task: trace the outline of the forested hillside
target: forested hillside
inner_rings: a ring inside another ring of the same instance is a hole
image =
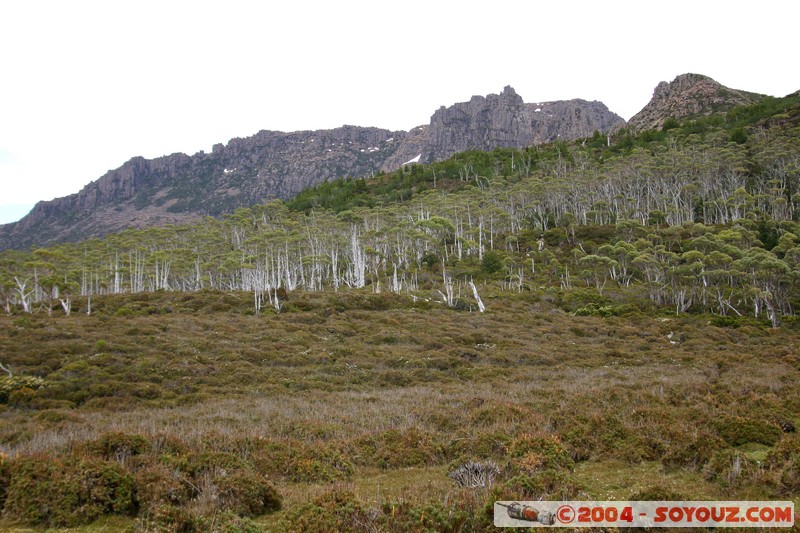
[[[667,306],[676,312],[699,311],[722,315],[768,317],[776,327],[783,316],[794,316],[800,235],[798,220],[800,145],[797,132],[797,96],[737,109],[719,117],[667,123],[663,130],[609,138],[600,134],[580,141],[527,148],[463,153],[439,164],[410,166],[369,180],[339,180],[306,190],[289,203],[279,201],[238,211],[222,220],[208,219],[198,224],[119,233],[105,238],[23,252],[2,253],[2,303],[7,313],[42,309],[49,313],[60,304],[68,313],[79,300],[82,311],[89,311],[90,296],[157,291],[237,290],[254,292],[256,309],[264,298],[279,308],[274,291],[361,289],[409,293],[421,297],[443,298],[446,305],[456,305],[451,293],[474,279],[507,290],[555,290],[577,286],[594,287],[599,296],[637,305]]]
[[[800,492],[800,330],[796,316],[800,293],[800,93],[702,118],[666,120],[660,130],[626,131],[520,149],[463,152],[437,164],[413,165],[369,179],[336,180],[304,191],[288,203],[277,200],[190,225],[127,231],[78,243],[0,254],[0,529],[20,533],[35,528],[77,526],[79,531],[493,531],[492,505],[495,500],[795,500]]]

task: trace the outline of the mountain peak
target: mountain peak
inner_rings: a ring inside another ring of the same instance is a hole
[[[660,128],[667,118],[686,118],[694,116],[704,116],[727,111],[735,106],[752,104],[762,99],[762,95],[729,88],[707,76],[694,73],[686,73],[678,76],[671,82],[662,81],[656,87],[649,103],[629,121],[627,126],[633,131],[640,131]]]
[[[506,96],[517,96],[517,94],[513,87],[510,86],[510,85],[506,85],[508,86],[505,86],[501,94],[501,95]]]
[[[16,223],[0,226],[0,249],[82,239],[91,236],[99,236],[131,226],[142,227],[188,222],[204,215],[215,216],[276,198],[289,199],[307,187],[345,176],[368,176],[379,170],[392,171],[411,161],[429,162],[442,160],[467,149],[491,150],[497,147],[525,147],[541,142],[590,136],[596,130],[607,131],[615,124],[624,121],[601,103],[576,100],[526,104],[511,86],[506,86],[501,93],[473,97],[468,101],[441,108],[434,113],[429,124],[405,132],[347,125],[330,130],[302,131],[287,133],[263,130],[250,137],[230,139],[227,144],[215,143],[210,154],[174,154],[151,160],[135,157],[83,188],[79,193],[38,204],[30,214]]]

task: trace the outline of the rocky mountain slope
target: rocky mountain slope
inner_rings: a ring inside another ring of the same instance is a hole
[[[262,203],[274,198],[288,199],[306,187],[343,176],[368,176],[378,171],[391,171],[410,161],[429,162],[444,159],[457,152],[469,149],[491,150],[495,147],[523,147],[560,138],[571,139],[590,135],[596,130],[606,131],[623,120],[601,103],[578,100],[526,104],[512,88],[506,87],[500,95],[476,96],[469,101],[437,109],[428,125],[415,128],[408,132],[352,126],[345,126],[331,130],[292,132],[262,131],[251,137],[231,139],[228,143],[215,145],[210,153],[200,152],[191,156],[179,153],[149,160],[137,156],[70,196],[36,204],[31,213],[18,222],[0,226],[0,249],[19,248],[100,236],[129,227],[144,227],[185,222],[207,215],[217,216],[239,207]]]
[[[658,84],[649,103],[628,121],[627,128],[634,132],[661,128],[665,120],[670,117],[678,119],[696,116],[704,116],[727,111],[736,106],[754,104],[765,96],[726,87],[706,76],[691,73],[678,76],[670,83],[663,81]]]

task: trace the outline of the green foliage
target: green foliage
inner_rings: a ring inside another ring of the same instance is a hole
[[[213,481],[216,486],[217,497],[219,502],[219,508],[224,511],[228,511],[239,516],[248,516],[252,517],[279,510],[282,504],[281,498],[272,484],[261,474],[245,469],[229,471],[218,471]]]
[[[4,513],[8,516],[31,524],[52,527],[74,526],[89,523],[105,514],[132,514],[138,509],[133,478],[118,465],[110,462],[85,459],[63,460],[43,455],[18,457],[8,462],[9,477]]]
[[[509,448],[509,456],[513,459],[520,470],[531,472],[548,469],[573,471],[575,463],[557,436],[551,435],[540,436],[528,435],[522,435],[511,442]]]
[[[287,505],[287,530],[470,530],[490,527],[483,494],[454,492],[443,465],[488,458],[503,466],[502,482],[488,490],[489,496],[567,498],[586,495],[584,466],[657,474],[641,496],[665,497],[664,481],[692,486],[692,497],[795,495],[800,489],[797,437],[784,435],[778,425],[798,420],[796,332],[792,315],[799,301],[796,197],[796,105],[783,101],[707,119],[666,122],[663,131],[616,135],[610,148],[599,131],[584,145],[562,142],[519,150],[463,153],[435,165],[417,165],[368,180],[339,180],[305,192],[287,204],[275,201],[192,226],[131,231],[74,245],[0,255],[0,298],[11,276],[42,275],[37,294],[65,279],[79,287],[85,271],[93,286],[73,293],[75,313],[64,317],[51,293],[26,314],[13,292],[11,318],[0,317],[3,360],[24,377],[0,378],[1,444],[15,453],[51,441],[50,455],[36,465],[0,456],[0,503],[5,497],[8,517],[46,525],[81,523],[103,514],[139,512],[136,526],[144,530],[249,530],[257,526],[245,519]],[[479,288],[489,313],[454,312],[435,301],[445,268],[463,297],[469,275],[483,276]],[[361,494],[374,494],[374,470],[395,485],[417,475],[426,482],[392,490],[383,504],[337,490],[305,500],[299,492],[317,493],[342,480]],[[255,313],[253,282],[278,279],[281,311]],[[288,483],[289,492],[282,502],[270,480]],[[355,288],[354,266],[363,262],[364,287]],[[771,313],[788,326],[772,330],[764,320]],[[90,477],[98,495],[84,496],[82,483]],[[636,187],[663,192],[630,198]],[[168,435],[152,435],[141,428],[168,428]],[[494,249],[478,259],[478,244]],[[76,442],[64,444],[62,435],[76,435]],[[395,270],[401,294],[392,292]]]
[[[137,497],[141,506],[147,513],[158,514],[161,507],[168,506],[185,506],[191,501],[194,491],[189,480],[181,475],[178,471],[161,462],[150,462],[137,469],[134,475],[137,489]]]
[[[330,444],[320,443],[310,444],[297,440],[285,441],[258,441],[252,454],[252,461],[256,469],[269,475],[284,477],[292,481],[313,482],[329,482],[337,480],[347,479],[353,474],[353,466],[349,459],[338,449]]]
[[[718,327],[731,328],[740,328],[742,321],[740,317],[730,316],[714,316],[709,320],[710,324]]]
[[[735,128],[730,132],[729,137],[729,141],[739,144],[743,144],[746,143],[748,137],[746,132],[744,128],[738,127],[740,128]]]
[[[717,451],[703,469],[703,475],[708,480],[717,481],[723,484],[731,486],[744,483],[751,481],[760,479],[761,467],[758,462],[735,450],[729,448]]]
[[[290,511],[285,518],[286,530],[325,533],[333,531],[352,532],[368,530],[369,525],[376,525],[377,517],[372,516],[359,500],[350,492],[333,490],[325,493],[315,498],[310,502]]]
[[[577,498],[584,486],[568,471],[547,469],[533,473],[521,473],[504,482],[504,487],[512,494],[516,494],[515,498],[530,500],[544,499],[549,500],[569,500]]]
[[[441,460],[441,450],[437,444],[431,436],[415,428],[404,431],[389,430],[377,435],[367,435],[356,440],[354,444],[360,452],[360,462],[379,466],[381,468],[395,468],[430,465]]]
[[[257,524],[251,520],[237,515],[229,511],[216,512],[211,516],[205,516],[201,514],[194,514],[185,508],[168,505],[161,505],[144,512],[137,517],[134,526],[134,531],[143,531],[157,533],[201,533],[209,531],[231,533],[260,533],[264,530]]]
[[[725,416],[714,422],[714,426],[719,436],[731,446],[737,446],[748,443],[759,443],[771,446],[777,442],[782,435],[781,429],[769,421],[739,416]]]
[[[668,117],[664,122],[662,125],[662,131],[669,131],[667,130],[678,128],[680,125],[679,121],[676,118],[672,117]]]
[[[123,461],[130,457],[143,454],[150,449],[150,443],[146,438],[140,435],[132,435],[121,432],[110,432],[102,435],[93,441],[87,442],[87,447],[90,452],[106,460],[114,460]]]
[[[637,307],[633,304],[611,305],[599,305],[596,303],[590,303],[587,305],[577,309],[574,312],[576,316],[599,316],[603,317],[620,316],[631,316],[637,314],[639,311]]]
[[[486,274],[490,275],[498,272],[502,270],[503,265],[501,255],[494,251],[489,251],[483,254],[483,258],[481,262],[481,271]]]
[[[47,381],[39,377],[26,375],[9,377],[6,376],[0,377],[0,403],[7,403],[15,394],[31,395],[40,389],[47,386]]]
[[[675,437],[669,445],[661,459],[662,465],[667,469],[681,468],[700,469],[709,462],[716,452],[725,447],[725,442],[713,435],[701,431],[701,433],[681,434]]]

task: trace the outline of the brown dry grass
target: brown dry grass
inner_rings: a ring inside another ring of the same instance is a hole
[[[49,381],[45,389],[9,402],[1,413],[0,450],[12,457],[39,452],[61,455],[80,452],[82,445],[110,432],[141,435],[150,440],[170,435],[191,450],[217,450],[250,461],[258,442],[282,443],[314,450],[343,454],[353,465],[353,474],[336,481],[273,479],[289,510],[332,488],[350,491],[369,505],[406,498],[416,503],[460,497],[445,474],[458,461],[488,457],[507,462],[507,443],[524,434],[556,435],[578,462],[575,477],[584,480],[586,497],[623,497],[655,485],[683,487],[687,497],[734,497],[739,494],[781,495],[780,483],[753,489],[753,483],[728,486],[702,478],[705,463],[716,448],[681,448],[694,439],[703,447],[707,435],[726,448],[725,439],[759,439],[751,434],[787,421],[800,425],[800,336],[790,329],[770,330],[754,323],[730,330],[709,325],[705,317],[575,317],[530,297],[485,298],[489,311],[484,314],[418,308],[408,300],[390,295],[293,295],[284,314],[247,315],[247,294],[226,302],[226,312],[204,312],[220,295],[200,294],[171,300],[168,295],[149,295],[144,302],[109,298],[98,303],[96,316],[0,318],[0,350],[18,374],[37,374]],[[134,310],[131,316],[117,316],[121,306]],[[763,459],[774,441],[758,449]],[[148,313],[171,306],[171,312]]]

